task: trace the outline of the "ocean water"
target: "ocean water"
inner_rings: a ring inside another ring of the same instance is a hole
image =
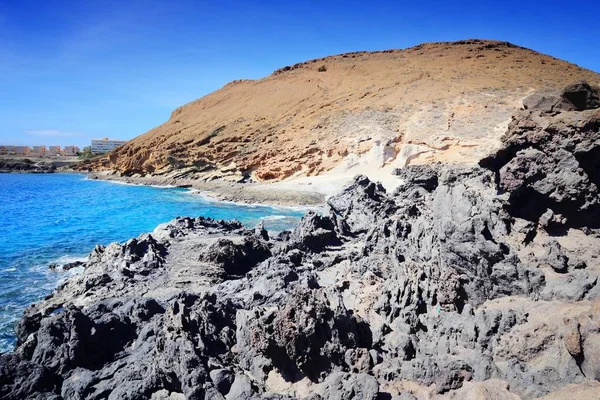
[[[257,206],[247,206],[211,201],[185,189],[126,185],[86,179],[85,175],[75,174],[0,174],[0,352],[12,350],[15,342],[14,327],[26,306],[45,297],[62,281],[74,272],[50,271],[48,265],[52,263],[63,264],[84,258],[98,244],[106,244],[125,241],[142,233],[151,231],[158,225],[179,216],[201,216],[219,219],[236,219],[251,227],[263,220],[267,229],[276,230],[291,229],[303,214],[303,210]]]

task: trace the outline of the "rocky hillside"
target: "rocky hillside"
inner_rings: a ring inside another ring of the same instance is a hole
[[[234,222],[181,218],[126,243],[96,248],[85,265],[85,272],[68,280],[51,296],[28,309],[18,328],[18,346],[14,353],[0,355],[0,397],[8,399],[331,399],[597,399],[600,392],[600,144],[600,90],[581,83],[560,93],[541,93],[527,99],[510,123],[500,148],[477,165],[412,165],[395,172],[403,184],[392,193],[361,175],[348,188],[330,199],[325,214],[308,213],[293,232],[273,235],[259,228],[251,231]]]
[[[404,50],[349,53],[310,61],[283,68],[263,79],[234,81],[219,90],[174,111],[166,123],[138,137],[100,161],[86,163],[81,169],[116,170],[128,175],[150,173],[155,175],[174,174],[181,178],[272,181],[300,175],[308,176],[321,174],[335,167],[348,168],[357,163],[365,163],[375,168],[396,163],[427,163],[437,161],[475,162],[500,145],[499,138],[505,131],[511,115],[525,96],[539,88],[557,88],[578,80],[600,83],[600,75],[564,61],[504,42],[475,40],[451,43],[428,43]]]

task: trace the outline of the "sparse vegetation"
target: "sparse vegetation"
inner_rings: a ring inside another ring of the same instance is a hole
[[[77,152],[77,157],[82,160],[86,160],[93,159],[103,156],[108,153],[92,153],[91,150],[91,146],[87,146],[82,149],[84,150],[78,153]]]

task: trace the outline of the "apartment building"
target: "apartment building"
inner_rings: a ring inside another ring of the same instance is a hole
[[[106,153],[112,151],[112,150],[125,144],[126,141],[115,140],[111,140],[108,138],[101,139],[93,139],[91,143],[91,153]]]
[[[47,153],[47,147],[45,146],[33,146],[33,150],[32,153],[37,156],[45,156]]]
[[[31,148],[27,146],[0,146],[0,154],[7,155],[18,155],[22,156],[29,155],[31,152]]]
[[[61,154],[61,147],[59,146],[49,146],[48,153],[46,153],[50,156],[57,156]]]
[[[65,146],[62,151],[62,155],[67,156],[73,156],[77,155],[80,151],[80,148],[77,146]]]
[[[17,155],[22,156],[29,155],[39,157],[52,156],[50,157],[63,156],[76,156],[80,152],[80,148],[77,146],[66,146],[62,149],[61,146],[35,146],[31,147],[27,146],[0,145],[0,155]]]
[[[19,155],[29,155],[31,152],[31,148],[28,146],[15,146],[15,150],[14,154]]]

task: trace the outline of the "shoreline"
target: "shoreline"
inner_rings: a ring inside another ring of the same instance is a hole
[[[294,220],[310,210],[316,210],[318,206],[272,205],[261,203],[237,203],[217,199],[193,188],[179,188],[174,185],[152,185],[152,189],[148,189],[149,192],[159,193],[156,189],[170,189],[166,191],[173,193],[177,192],[179,197],[185,198],[183,202],[195,204],[200,204],[201,209],[209,209],[223,207],[240,208],[247,208],[249,213],[257,214],[257,222],[246,221],[237,217],[209,216],[204,218],[213,218],[217,221],[222,218],[227,221],[235,219],[241,222],[245,228],[250,230],[261,223],[265,225],[271,236],[275,237],[280,231],[292,231],[298,223]],[[23,310],[30,305],[38,303],[51,294],[67,280],[75,274],[83,270],[79,268],[64,269],[64,266],[78,261],[86,262],[96,246],[107,247],[113,244],[125,245],[131,238],[141,235],[149,235],[162,225],[170,222],[177,216],[173,216],[155,223],[149,227],[121,238],[113,237],[107,240],[99,239],[89,247],[80,245],[59,255],[54,256],[51,250],[39,251],[38,258],[42,261],[28,262],[23,264],[31,265],[43,278],[36,278],[41,284],[41,288],[34,290],[42,292],[41,296],[32,300],[24,305],[18,303],[15,307],[19,312],[19,317],[10,320],[15,324],[20,320]],[[12,175],[27,186],[31,182],[43,181],[50,185],[66,178],[75,185],[84,188],[105,186],[109,192],[112,184],[126,186],[149,186],[141,183],[136,183],[113,180],[105,180],[106,184],[98,182],[85,184],[87,180],[91,180],[86,172],[70,170],[64,171],[59,170],[49,174],[45,174],[48,178],[25,177],[25,175],[41,175],[31,173],[13,174],[6,174],[6,180]],[[6,276],[23,273],[12,267],[12,263],[5,266],[0,261],[0,271]],[[178,214],[192,219],[200,217],[205,213],[195,214],[191,212],[179,212]],[[12,342],[7,345],[0,340],[0,351],[13,351]],[[15,338],[13,330],[11,335],[6,337],[9,341]],[[71,197],[73,191],[68,189],[64,193]],[[64,219],[57,219],[56,224],[63,224]],[[169,208],[175,209],[179,206],[174,203]],[[125,191],[136,191],[132,188],[128,189],[124,188]],[[152,196],[163,196],[157,193]],[[284,219],[284,221],[275,221],[279,219]],[[5,332],[0,328],[0,333]],[[72,190],[76,187],[70,186]]]
[[[220,203],[243,206],[250,207],[266,207],[274,209],[285,209],[299,211],[311,211],[321,210],[325,203],[319,203],[312,205],[288,205],[267,203],[261,202],[253,203],[220,199],[214,196],[208,195],[207,193],[195,188],[173,185],[165,185],[130,182],[126,182],[112,179],[90,178],[88,173],[80,173],[87,176],[84,180],[101,181],[112,184],[128,186],[138,186],[149,187],[157,189],[179,189],[186,190],[185,194],[193,196],[198,196],[211,203]],[[236,184],[240,186],[244,184]]]
[[[2,155],[0,158],[0,173],[7,174],[19,173],[30,174],[49,174],[59,172],[63,170],[70,170],[69,168],[77,162],[72,159],[57,159],[20,156],[6,156]]]
[[[38,171],[32,170],[0,170],[0,174],[19,174],[28,175],[26,174],[35,175],[45,175],[68,174],[73,174],[88,175],[84,172],[72,170],[57,170],[45,172]]]
[[[281,188],[259,183],[242,183],[223,181],[203,181],[192,179],[178,179],[153,176],[149,177],[131,177],[119,176],[111,172],[91,172],[86,175],[91,180],[101,180],[121,184],[148,186],[160,188],[182,188],[189,189],[193,194],[203,196],[209,200],[236,204],[283,207],[289,208],[294,207],[309,208],[323,206],[326,201],[327,195],[317,191],[294,190],[287,188]]]

